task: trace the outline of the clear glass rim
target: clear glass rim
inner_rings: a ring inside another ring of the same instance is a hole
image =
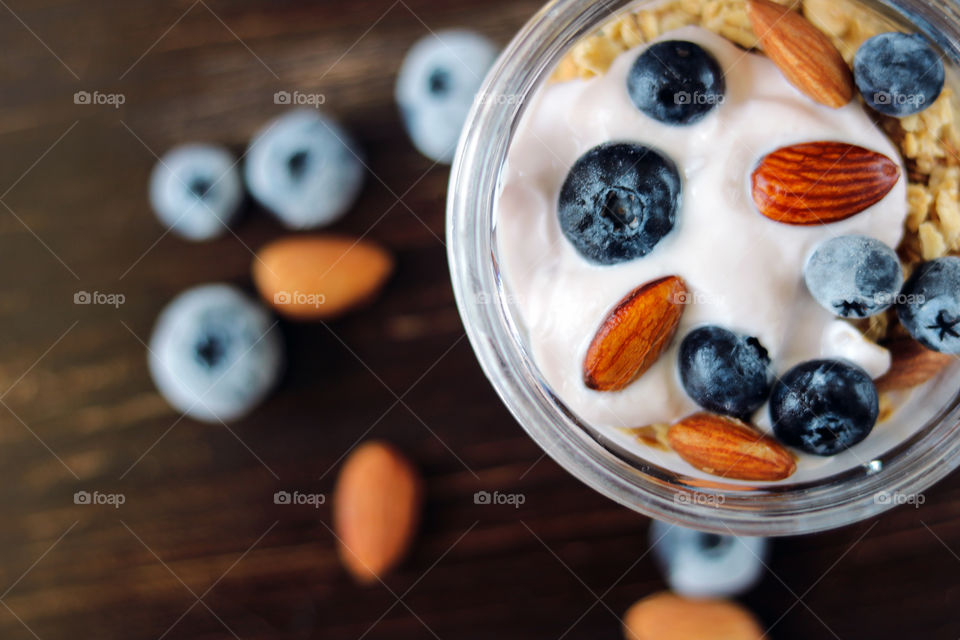
[[[681,476],[634,458],[578,420],[541,381],[523,347],[523,342],[507,308],[494,245],[493,212],[499,177],[513,132],[522,114],[526,98],[543,81],[570,46],[620,9],[639,4],[636,0],[553,0],[536,13],[515,37],[489,73],[467,120],[451,171],[447,207],[447,247],[455,297],[469,339],[483,369],[506,406],[529,435],[561,466],[595,490],[634,510],[659,519],[704,530],[745,535],[791,535],[829,529],[863,520],[897,505],[876,499],[879,494],[915,495],[944,477],[960,464],[960,394],[909,439],[881,456],[881,468],[858,467],[815,484],[761,487],[748,492],[728,485],[700,486],[684,481]],[[876,0],[865,3],[892,17],[908,20],[940,45],[953,61],[960,60],[960,16],[957,5],[947,0]]]

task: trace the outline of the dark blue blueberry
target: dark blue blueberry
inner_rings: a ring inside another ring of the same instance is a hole
[[[662,238],[672,230],[680,203],[681,191],[681,177],[673,161],[654,149],[634,143],[605,143],[591,149],[577,160],[566,177],[559,195],[558,217],[563,233],[581,255],[592,262],[608,265],[628,261],[647,255]]]
[[[891,32],[874,36],[862,44],[854,57],[854,75],[857,86],[866,103],[874,109],[884,114],[897,117],[907,116],[922,111],[935,101],[943,89],[945,78],[944,64],[922,35]]]
[[[635,61],[627,76],[627,90],[631,100],[637,108],[651,118],[672,125],[689,125],[700,120],[724,99],[725,85],[723,73],[717,60],[699,45],[686,41],[675,40],[660,42],[649,46]]]
[[[859,367],[839,360],[814,360],[799,364],[788,371],[774,387],[770,403],[770,414],[775,434],[783,443],[811,454],[823,456],[834,455],[862,441],[871,431],[876,421],[879,409],[876,389],[869,375]]]
[[[766,400],[769,394],[773,378],[768,353],[757,338],[741,335],[718,326],[704,326],[691,331],[681,343],[679,354],[679,370],[683,386],[690,397],[704,408],[714,412],[742,418],[746,418]]]
[[[897,309],[901,323],[914,338],[928,348],[941,352],[955,354],[960,353],[960,257],[943,257],[922,264],[915,270],[902,289]]]
[[[876,314],[892,305],[903,283],[902,269],[895,251],[878,240],[864,236],[848,235],[830,239],[819,245],[807,262],[804,271],[806,284],[812,296],[824,307],[839,316],[849,318],[862,318]]]

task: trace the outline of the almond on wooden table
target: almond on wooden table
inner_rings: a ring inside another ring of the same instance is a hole
[[[890,391],[907,389],[920,385],[934,377],[955,360],[956,356],[938,352],[928,349],[915,340],[909,337],[898,337],[880,344],[891,352],[891,367],[884,375],[874,381],[878,391]]]
[[[684,460],[701,471],[729,479],[761,481],[775,481],[785,479],[796,471],[796,461],[789,451],[774,439],[767,436],[746,423],[729,417],[703,412],[692,415],[672,425],[667,434],[668,441],[672,449]]]
[[[642,599],[633,605],[624,616],[624,633],[626,640],[761,640],[765,637],[762,628],[752,613],[736,603],[720,599],[695,599],[683,597],[669,592],[659,592]]]
[[[782,147],[765,156],[753,172],[751,179],[753,199],[760,212],[769,219],[790,225],[811,225],[832,223],[851,217],[879,201],[893,188],[900,176],[900,167],[886,156],[862,147],[841,142],[817,141]]]
[[[347,237],[328,235],[297,235],[276,240],[260,250],[253,262],[252,271],[253,280],[262,298],[281,314],[294,319],[307,320],[321,320],[336,317],[371,300],[381,288],[393,270],[393,260],[389,253],[372,242]]]
[[[394,448],[382,442],[370,441],[359,446],[350,453],[340,471],[333,497],[334,530],[338,537],[338,548],[341,561],[358,582],[371,583],[381,577],[401,560],[412,543],[419,521],[422,504],[422,481],[418,472],[410,462]]]
[[[687,290],[684,281],[676,276],[669,276],[646,283],[635,289],[622,299],[604,320],[588,348],[583,367],[585,385],[593,390],[614,391],[622,389],[645,372],[659,357],[669,344],[677,329],[686,301]]]
[[[760,42],[764,52],[777,65],[788,81],[813,100],[830,107],[839,108],[849,103],[854,94],[854,83],[852,74],[841,54],[826,35],[799,13],[769,0],[747,0],[747,13],[755,34]]]

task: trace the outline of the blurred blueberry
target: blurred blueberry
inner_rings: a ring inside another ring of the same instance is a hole
[[[236,164],[236,160],[230,152],[220,147],[206,144],[189,144],[177,147],[167,152],[155,165],[151,174],[149,189],[150,204],[161,222],[182,237],[197,241],[208,240],[222,234],[235,217],[243,200],[243,190]]]
[[[960,354],[960,257],[949,256],[926,262],[917,267],[902,289],[900,302],[897,310],[900,321],[911,335],[928,348],[945,353]]]
[[[178,295],[159,315],[150,342],[149,369],[159,391],[173,407],[195,419],[207,422],[228,421],[242,417],[263,400],[279,378],[283,361],[282,339],[274,321],[266,310],[233,286],[222,284],[209,284],[192,288]]]
[[[588,150],[572,166],[561,188],[558,204],[558,213],[561,230],[581,256],[594,263],[610,265],[633,260],[647,255],[673,228],[680,205],[682,182],[677,166],[670,158],[656,150],[639,144],[608,142]]]
[[[811,295],[825,308],[842,317],[851,318],[861,318],[874,315],[891,306],[903,283],[902,268],[896,252],[880,241],[866,236],[847,235],[829,239],[820,244],[809,258],[804,269],[804,278]]]
[[[299,109],[287,113],[269,122],[251,141],[246,158],[244,176],[251,195],[274,214],[290,229],[304,229],[325,226],[340,218],[354,203],[359,194],[364,178],[364,169],[359,152],[349,134],[334,121],[315,110]]]
[[[649,541],[655,558],[672,590],[684,596],[695,598],[706,597],[732,597],[747,591],[759,581],[764,572],[764,564],[768,551],[767,538],[743,537],[702,532],[652,520],[649,535]]]
[[[395,94],[408,133],[415,147],[424,155],[438,162],[448,163],[452,160],[459,137],[469,111],[485,76],[497,57],[497,49],[493,43],[479,34],[465,30],[448,30],[426,36],[416,42],[406,55],[397,78]]]
[[[855,82],[866,103],[874,109],[889,116],[902,117],[917,113],[929,107],[941,93],[945,82],[945,68],[942,60],[922,35],[891,32],[877,35],[864,42],[856,52],[853,63]]]

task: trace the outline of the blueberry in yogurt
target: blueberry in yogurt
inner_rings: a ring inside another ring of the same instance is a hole
[[[630,99],[637,108],[651,118],[670,125],[690,125],[700,120],[723,101],[725,90],[725,83],[722,69],[713,55],[697,44],[687,41],[671,40],[652,44],[636,59],[627,76],[626,84]]]
[[[926,262],[918,266],[903,287],[897,309],[900,322],[914,338],[929,349],[945,353],[960,354],[960,258],[949,256]]]
[[[770,415],[776,437],[788,445],[814,455],[832,456],[862,441],[871,431],[878,417],[879,409],[877,391],[869,375],[858,366],[843,361],[823,359],[804,362],[791,369],[775,384],[770,402]]]
[[[718,597],[732,597],[745,592],[757,583],[764,573],[764,561],[768,553],[768,542],[766,538],[715,534],[686,528],[656,520],[652,520],[649,533],[649,544],[655,559],[663,572],[671,589],[681,595],[693,598]]]
[[[359,151],[348,132],[330,118],[313,109],[299,109],[287,113],[269,122],[253,139],[249,146],[246,158],[244,177],[251,195],[290,228],[303,229],[325,226],[337,220],[352,206],[360,192],[364,177],[364,170]]]
[[[902,269],[895,251],[880,241],[869,237],[857,235],[847,235],[829,239],[818,246],[808,260],[804,269],[804,277],[808,290],[821,306],[844,318],[863,318],[877,314],[892,305],[903,283]]]
[[[496,58],[497,48],[485,37],[467,30],[448,30],[425,36],[412,47],[404,59],[397,78],[395,95],[407,132],[416,148],[424,155],[438,162],[449,163],[452,159],[459,136],[486,73]]]
[[[197,420],[208,422],[229,421],[242,417],[262,401],[280,377],[283,359],[282,341],[275,323],[265,309],[234,287],[224,284],[209,284],[188,289],[170,302],[158,318],[149,344],[149,369],[157,388],[173,407]]]
[[[862,44],[855,55],[853,65],[855,82],[865,101],[869,106],[883,114],[896,117],[902,117],[917,113],[930,106],[940,94],[945,82],[945,67],[940,57],[929,45],[922,35],[891,32],[872,37]]]
[[[681,197],[681,176],[675,163],[661,152],[640,144],[623,142],[603,143],[589,150],[576,161],[566,177],[559,195],[558,214],[561,230],[581,256],[596,264],[611,265],[636,259],[647,255],[673,229]]]
[[[243,188],[237,167],[237,160],[231,153],[222,147],[206,144],[185,144],[172,149],[159,159],[151,174],[149,188],[149,198],[151,205],[159,220],[175,233],[190,240],[200,241],[211,239],[222,234],[234,219],[243,200]]]
[[[740,334],[718,326],[705,326],[692,330],[682,341],[679,351],[679,371],[682,384],[688,395],[702,407],[714,412],[745,419],[765,402],[769,394],[773,379],[768,352],[757,338]]]

